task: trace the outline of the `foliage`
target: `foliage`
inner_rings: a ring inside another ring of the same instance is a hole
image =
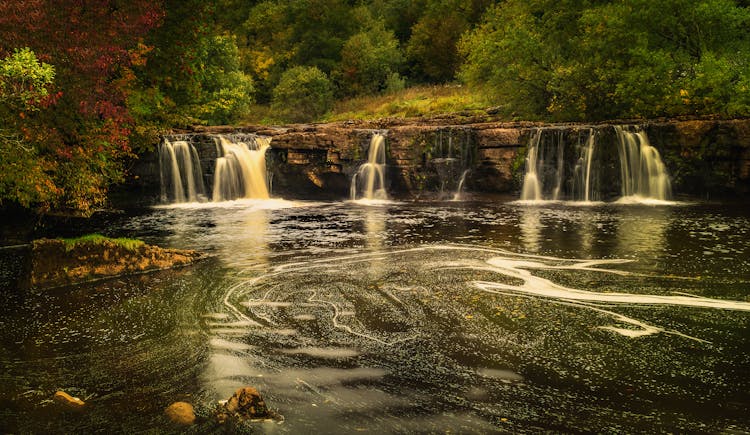
[[[338,70],[338,74],[343,93],[347,95],[374,94],[387,89],[389,80],[393,85],[398,79],[398,71],[404,60],[393,32],[385,29],[383,22],[374,20],[368,15],[366,28],[350,37],[343,46],[341,53],[342,58]]]
[[[312,120],[325,114],[331,107],[333,103],[333,92],[331,83],[325,73],[315,67],[305,67],[299,66],[286,71],[282,76],[280,81],[273,92],[272,110],[284,120],[294,122],[303,122]]]
[[[488,89],[509,113],[531,118],[539,116],[562,120],[597,120],[621,117],[649,117],[688,114],[716,114],[734,116],[750,114],[749,91],[750,36],[745,30],[750,22],[750,10],[730,0],[673,0],[658,2],[643,0],[626,0],[614,3],[593,1],[509,0],[490,9],[481,25],[463,38],[460,44],[461,53],[467,58],[461,74],[466,83]]]
[[[457,48],[457,44],[464,33],[480,18],[482,13],[491,2],[484,0],[463,1],[459,0],[434,0],[427,3],[424,13],[411,29],[411,35],[406,47],[406,52],[412,68],[412,75],[417,79],[424,81],[441,83],[453,80],[461,61]]]
[[[12,188],[6,181],[1,193],[3,200],[44,208],[52,207],[86,213],[105,201],[107,184],[123,179],[121,159],[131,154],[128,137],[134,124],[127,107],[127,94],[136,83],[131,67],[141,61],[140,43],[142,36],[159,22],[161,15],[159,8],[145,0],[123,2],[112,0],[29,0],[21,2],[0,2],[0,57],[5,58],[20,47],[27,47],[44,63],[54,67],[54,82],[56,91],[28,102],[39,108],[32,115],[26,111],[8,114],[1,119],[4,138],[12,137],[10,152],[7,140],[3,140],[3,152],[11,162],[8,166],[17,172],[10,176]],[[31,62],[21,69],[26,81],[47,80],[49,69],[40,64],[32,68]],[[14,90],[3,89],[4,94],[23,99]],[[35,76],[40,68],[48,71]]]
[[[252,78],[242,71],[240,53],[235,36],[227,34],[220,26],[206,18],[216,14],[216,2],[166,0],[166,14],[163,25],[149,35],[148,41],[155,49],[148,54],[148,63],[137,70],[142,89],[132,102],[143,123],[154,123],[168,127],[198,123],[211,124],[222,124],[231,123],[243,117],[252,103],[255,90]]]

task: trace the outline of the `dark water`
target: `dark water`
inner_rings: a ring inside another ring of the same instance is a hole
[[[130,212],[89,230],[116,236],[133,236],[165,246],[205,250],[216,256],[192,267],[17,297],[6,294],[0,306],[0,428],[10,433],[172,432],[162,410],[175,400],[190,401],[203,413],[243,385],[257,386],[271,406],[286,418],[283,422],[249,423],[232,431],[296,433],[388,433],[689,432],[750,433],[750,212],[735,205],[702,204],[577,206],[568,204],[519,205],[502,198],[486,198],[465,202],[383,204],[246,202],[220,207],[163,208]],[[88,401],[83,413],[62,412],[49,402],[59,388]],[[189,430],[198,433],[226,431],[206,420]]]

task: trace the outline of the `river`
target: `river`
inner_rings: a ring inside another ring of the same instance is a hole
[[[10,433],[176,432],[164,416],[163,409],[177,400],[192,402],[203,415],[241,386],[254,385],[285,420],[249,423],[235,430],[272,433],[567,432],[710,432],[743,433],[750,431],[750,211],[736,204],[674,202],[655,205],[547,202],[525,204],[506,197],[474,196],[459,202],[364,201],[326,202],[251,200],[165,206],[132,210],[84,229],[106,235],[136,237],[162,246],[203,250],[213,256],[194,266],[25,295],[3,294],[0,306],[0,428]],[[53,392],[62,389],[87,401],[87,409],[80,413],[63,412],[49,402]],[[208,420],[188,429],[196,433],[220,432],[224,429]]]

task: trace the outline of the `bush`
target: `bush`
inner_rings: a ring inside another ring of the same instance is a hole
[[[393,74],[398,78],[397,72],[404,60],[393,32],[387,30],[379,24],[366,31],[358,33],[349,38],[342,49],[342,58],[338,73],[341,78],[341,85],[345,94],[350,95],[376,94],[395,84]]]
[[[283,72],[279,83],[273,90],[272,109],[274,114],[284,121],[295,122],[304,122],[313,120],[323,115],[332,108],[334,99],[332,85],[325,73],[315,67],[298,66]]]

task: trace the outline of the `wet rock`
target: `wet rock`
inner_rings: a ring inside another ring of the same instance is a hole
[[[224,423],[229,420],[265,419],[274,418],[278,418],[277,414],[269,409],[259,392],[254,387],[245,387],[237,390],[234,394],[224,405],[219,407],[217,414],[217,418],[220,423]]]
[[[74,397],[62,391],[58,391],[53,395],[53,400],[55,403],[72,410],[81,410],[85,406],[85,402],[77,397]]]
[[[170,420],[175,423],[181,425],[191,425],[195,423],[196,418],[193,406],[186,402],[175,402],[165,409],[165,413]]]

